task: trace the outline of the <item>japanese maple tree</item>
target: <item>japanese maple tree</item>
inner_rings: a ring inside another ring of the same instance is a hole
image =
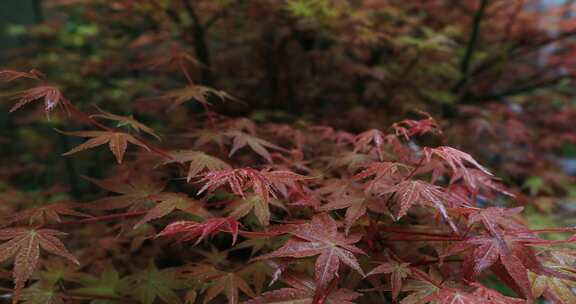
[[[545,46],[550,37],[532,25],[535,15],[523,9],[526,1],[419,1],[241,0],[91,1],[50,1],[53,7],[65,7],[101,26],[101,38],[84,28],[85,48],[53,46],[73,63],[79,58],[69,54],[103,48],[103,54],[87,56],[85,64],[60,64],[56,69],[47,57],[17,69],[0,69],[0,81],[6,84],[6,113],[12,129],[0,167],[0,292],[13,303],[200,303],[259,304],[270,303],[337,304],[368,303],[433,304],[476,303],[487,304],[548,302],[567,304],[576,303],[576,229],[569,227],[531,227],[529,213],[545,198],[568,190],[569,176],[549,174],[539,184],[525,174],[548,172],[549,159],[541,156],[576,138],[572,129],[576,111],[549,106],[550,116],[535,118],[541,108],[526,96],[526,113],[496,101],[524,87],[519,75],[544,75],[556,84],[563,72],[524,64],[535,44],[524,40],[529,33]],[[84,76],[79,83],[61,75],[67,68]],[[416,115],[393,122],[406,107]],[[564,64],[568,56],[556,53],[553,60]],[[14,155],[30,147],[34,157]],[[494,160],[486,150],[499,152],[503,160]],[[569,22],[559,36],[573,32]],[[472,24],[472,29],[458,27],[463,20]],[[529,77],[527,85],[545,86]],[[495,20],[481,28],[486,15]],[[283,112],[270,111],[270,101]],[[355,99],[361,109],[347,107]],[[511,66],[509,76],[499,66]],[[547,136],[533,137],[534,129]],[[41,33],[50,38],[50,26]],[[520,149],[518,159],[509,156]],[[57,166],[47,160],[58,157]]]

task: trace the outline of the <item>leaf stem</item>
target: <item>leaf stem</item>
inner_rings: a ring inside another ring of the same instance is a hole
[[[423,236],[451,238],[452,237],[459,237],[459,236],[452,234],[442,233],[424,232],[409,230],[404,229],[400,228],[386,227],[379,227],[382,231],[400,234],[414,235],[418,235]]]
[[[143,215],[147,213],[147,211],[138,211],[134,212],[130,212],[117,214],[113,214],[83,219],[77,220],[67,221],[51,225],[50,226],[51,228],[56,227],[71,226],[105,221],[112,220],[120,218],[127,218],[139,216]]]
[[[446,241],[460,241],[464,240],[462,238],[458,236],[450,237],[440,237],[418,238],[408,238],[404,236],[400,237],[398,237],[384,238],[383,241],[388,242],[425,242]]]

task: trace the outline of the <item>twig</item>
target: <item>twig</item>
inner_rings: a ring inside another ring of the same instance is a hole
[[[441,233],[423,232],[408,230],[399,228],[385,227],[379,227],[382,231],[400,234],[411,235],[425,236],[446,238],[459,237],[459,236],[452,234]]]
[[[83,219],[77,220],[67,221],[50,225],[51,229],[52,228],[67,226],[78,225],[104,221],[112,220],[120,218],[128,218],[135,217],[143,215],[147,213],[147,211],[138,211],[134,212],[130,212],[117,214],[113,214]]]
[[[63,159],[67,175],[68,181],[72,194],[72,196],[76,199],[80,197],[80,190],[79,185],[78,172],[73,159],[72,158],[64,157]],[[68,137],[63,134],[58,132],[58,137],[62,152],[63,153],[70,150],[70,146],[69,142]]]
[[[470,38],[467,45],[466,52],[462,60],[460,69],[461,77],[457,84],[453,87],[451,91],[455,93],[459,92],[462,87],[468,82],[469,76],[469,71],[470,67],[477,44],[481,24],[484,17],[485,10],[489,1],[490,0],[481,0],[480,5],[478,9],[475,14],[473,21],[473,26]]]

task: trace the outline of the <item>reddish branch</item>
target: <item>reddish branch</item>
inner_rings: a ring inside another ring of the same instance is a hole
[[[49,226],[52,228],[62,228],[60,227],[79,225],[112,220],[124,218],[130,218],[139,216],[143,215],[147,213],[147,211],[137,211],[135,212],[130,212],[117,214],[113,214],[94,217],[84,219],[68,221],[63,222],[51,225]]]

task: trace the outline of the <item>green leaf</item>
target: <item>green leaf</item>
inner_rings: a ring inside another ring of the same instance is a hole
[[[120,283],[120,277],[117,271],[113,267],[109,266],[110,267],[105,268],[101,275],[98,277],[86,274],[79,276],[77,281],[84,286],[73,290],[74,293],[85,294],[90,294],[104,296],[119,296],[118,291]]]
[[[176,269],[172,268],[162,269],[158,269],[152,261],[147,268],[141,271],[122,279],[122,287],[123,291],[135,297],[144,304],[152,304],[158,298],[167,303],[183,303],[174,290],[186,288],[190,285],[181,278],[178,278]]]

